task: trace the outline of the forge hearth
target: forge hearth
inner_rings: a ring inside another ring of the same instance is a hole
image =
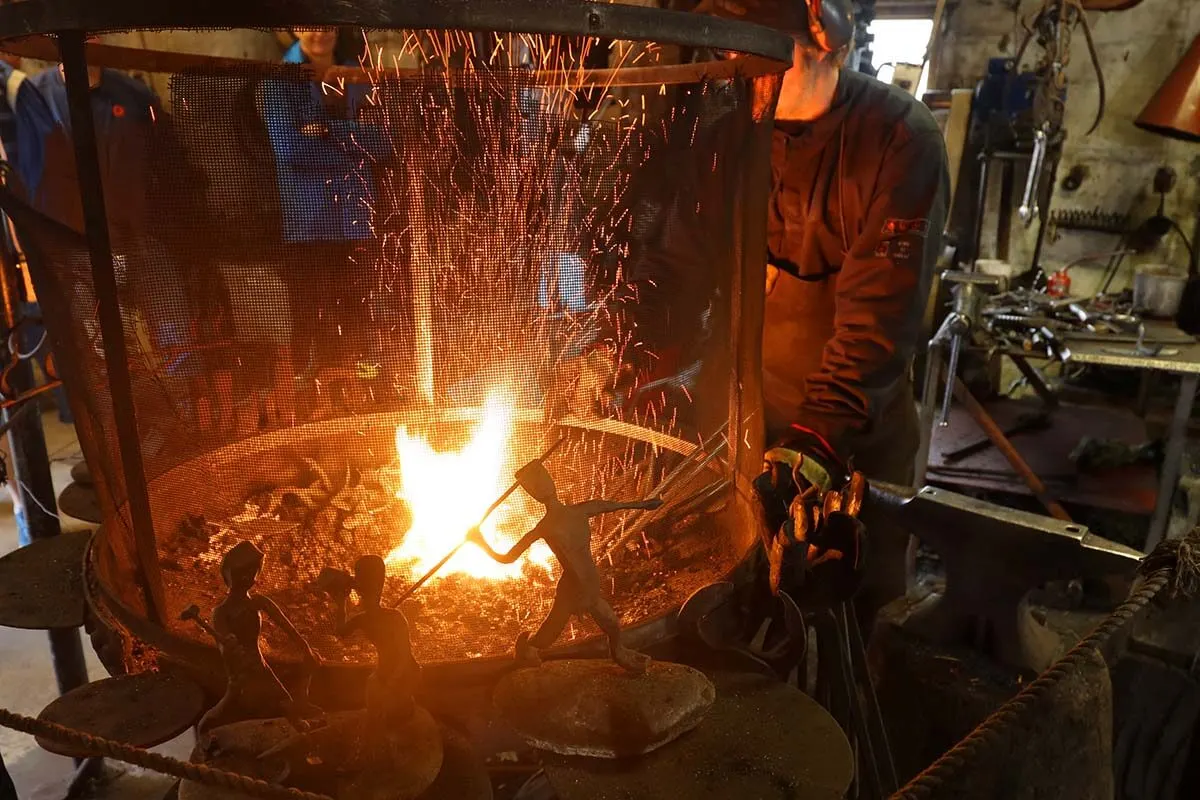
[[[368,645],[334,637],[328,599],[313,586],[323,566],[351,564],[362,552],[396,553],[384,600],[395,601],[426,568],[428,559],[404,557],[402,532],[411,530],[413,514],[396,492],[402,470],[394,455],[386,459],[388,446],[405,415],[380,414],[292,428],[285,441],[268,433],[186,463],[150,483],[151,500],[174,498],[161,519],[172,533],[160,543],[160,562],[169,619],[191,603],[211,608],[225,592],[217,567],[222,555],[237,541],[250,540],[266,552],[266,562],[260,582],[264,591],[289,609],[290,617],[324,660],[365,664],[372,658]],[[719,469],[701,469],[683,489],[684,500],[715,483],[720,492],[634,532],[623,520],[596,526],[595,538],[616,610],[625,625],[638,625],[666,615],[694,590],[728,574],[743,557],[750,542],[707,534],[721,525],[729,504]],[[559,570],[551,561],[534,558],[499,576],[480,574],[478,560],[451,560],[405,607],[412,623],[417,656],[425,663],[509,656],[518,631],[536,623],[550,607]],[[612,461],[631,468],[610,478],[612,496],[639,496],[655,463],[673,467],[683,463],[696,446],[628,425],[627,433],[652,437],[649,442],[606,433],[580,425],[555,427],[570,440],[551,464],[569,466],[576,457],[588,462],[614,450]],[[272,655],[287,659],[294,654],[281,632],[267,629]],[[575,622],[566,643],[597,634],[593,625]],[[436,560],[458,542],[449,535],[431,552]],[[438,425],[444,432],[471,427],[471,423],[444,421]],[[174,629],[203,643],[203,635],[184,623]],[[188,491],[201,485],[221,486],[221,491]],[[564,493],[575,494],[580,488],[563,480]],[[517,514],[516,524],[527,525],[526,516]],[[524,424],[540,429],[540,420]]]
[[[362,64],[334,68],[319,85],[308,68],[86,46],[91,62],[171,73],[170,96],[151,124],[50,138],[47,157],[83,185],[82,202],[51,206],[6,190],[0,198],[25,248],[105,517],[86,564],[93,615],[122,640],[105,651],[112,669],[137,669],[163,655],[212,672],[212,645],[179,614],[193,603],[206,615],[222,595],[219,560],[236,542],[249,540],[266,554],[258,589],[282,606],[326,666],[367,667],[371,648],[333,636],[329,599],[314,585],[324,567],[346,570],[363,554],[387,559],[384,605],[395,604],[464,537],[523,464],[552,448],[547,464],[564,500],[664,498],[662,509],[612,514],[593,523],[593,551],[619,621],[643,643],[670,631],[663,623],[695,589],[733,573],[760,537],[750,481],[761,465],[758,333],[763,301],[765,192],[774,97],[791,48],[787,37],[730,22],[614,4],[473,1],[461,3],[299,3],[296,19],[278,19],[277,4],[220,4],[195,21],[182,9],[142,21],[136,4],[76,9],[80,29],[337,23],[406,30],[387,50],[371,45]],[[405,601],[416,655],[428,668],[508,657],[517,633],[537,625],[553,599],[558,563],[537,547],[512,567],[500,568],[468,544]],[[508,547],[538,522],[538,505],[519,490],[489,515],[481,530],[493,547]],[[300,658],[280,632],[266,625],[265,655],[284,666]],[[311,102],[340,108],[336,119],[307,123],[293,112]],[[598,631],[576,619],[557,646],[587,645]]]

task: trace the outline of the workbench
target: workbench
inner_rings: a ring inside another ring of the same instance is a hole
[[[1189,420],[1200,382],[1200,343],[1177,329],[1172,323],[1147,321],[1144,326],[1147,348],[1162,346],[1160,355],[1139,354],[1131,336],[1117,342],[1089,334],[1063,335],[1062,354],[1066,363],[1174,374],[1180,377],[1180,385],[1168,431],[1163,465],[1158,481],[1145,548],[1148,553],[1162,540],[1167,531],[1173,499],[1180,476]],[[939,482],[975,485],[979,488],[1001,488],[986,484],[1004,480],[1002,470],[994,469],[998,454],[990,453],[962,461],[963,474],[975,467],[981,475],[951,475],[939,457],[977,436],[980,428],[958,413],[952,414],[950,429],[939,430],[934,421],[936,403],[940,402],[941,390],[935,389],[936,396],[924,398],[920,412],[924,437],[916,471],[918,483],[924,483],[927,468],[937,473]],[[1069,419],[1072,424],[1065,425],[1077,442],[1079,435],[1114,436],[1131,444],[1132,428],[1122,434],[1107,430],[1109,425],[1092,429],[1087,420],[1093,424],[1099,409],[1073,408],[1068,414],[1059,416],[1060,425]],[[1035,354],[1013,353],[1013,359],[1048,406],[1056,405],[1058,400],[1025,360],[1039,357]],[[1079,498],[1090,505],[1131,511],[1128,492],[1109,501],[1093,502]],[[1059,442],[1061,452],[1053,457],[1057,473],[1069,468],[1065,455],[1074,446]],[[940,354],[932,349],[928,370],[940,369]],[[1092,484],[1082,490],[1094,496],[1102,484]],[[938,386],[927,372],[925,386]],[[1005,413],[1002,421],[1011,423],[1017,416]],[[1052,465],[1039,459],[1042,470]]]
[[[1155,506],[1150,525],[1145,549],[1148,553],[1160,542],[1166,533],[1175,489],[1179,480],[1190,417],[1200,381],[1200,344],[1168,323],[1149,322],[1145,324],[1147,340],[1177,340],[1182,343],[1164,345],[1163,354],[1153,356],[1136,354],[1132,344],[1075,339],[1068,335],[1063,338],[1069,350],[1068,363],[1169,373],[1180,377],[1180,385],[1170,424]]]

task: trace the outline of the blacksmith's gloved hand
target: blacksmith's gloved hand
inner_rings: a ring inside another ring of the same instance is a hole
[[[784,523],[788,521],[793,501],[808,488],[816,487],[818,500],[826,491],[842,487],[846,477],[846,470],[820,437],[797,426],[785,441],[767,451],[764,457],[763,473],[755,480],[754,485],[764,512],[768,535],[772,537],[780,531]],[[768,549],[772,542],[766,541]]]

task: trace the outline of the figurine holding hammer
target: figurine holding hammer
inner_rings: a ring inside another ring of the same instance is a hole
[[[555,482],[542,461],[535,459],[516,473],[517,483],[534,499],[547,508],[541,521],[506,553],[502,554],[493,549],[476,526],[466,537],[499,563],[513,563],[537,540],[544,539],[563,569],[551,610],[533,637],[522,631],[518,638],[515,651],[518,661],[534,664],[540,663],[540,651],[553,645],[573,615],[587,613],[608,637],[611,659],[632,674],[644,673],[650,658],[622,645],[619,618],[601,592],[600,575],[591,551],[590,521],[592,517],[623,510],[639,509],[652,510],[660,507],[663,501],[658,498],[624,503],[604,500],[592,500],[575,504],[565,504],[559,499]]]
[[[312,668],[318,664],[317,657],[298,631],[273,601],[252,591],[263,563],[264,553],[251,542],[242,541],[228,551],[221,561],[221,575],[228,589],[227,597],[214,608],[211,625],[204,620],[195,604],[182,611],[181,619],[193,621],[214,639],[220,651],[227,675],[227,689],[221,700],[203,716],[197,726],[198,733],[203,734],[213,728],[239,720],[285,716],[300,732],[308,729],[308,720],[323,715],[320,709],[304,701],[294,699],[264,659],[260,648],[261,618],[264,613],[302,648],[306,663]]]

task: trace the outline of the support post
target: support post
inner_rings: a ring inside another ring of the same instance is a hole
[[[85,49],[86,35],[79,31],[64,31],[57,35],[65,80],[80,195],[111,398],[130,519],[139,561],[138,573],[148,618],[153,622],[163,624],[162,584],[144,464],[142,457],[134,399],[103,192]]]
[[[1200,386],[1200,375],[1189,373],[1180,376],[1180,386],[1169,431],[1160,478],[1159,490],[1147,537],[1145,552],[1149,553],[1160,543],[1166,534],[1175,492],[1182,466],[1188,426],[1197,391]]]
[[[59,535],[61,530],[48,454],[41,420],[36,408],[40,398],[34,397],[25,401],[35,407],[14,406],[4,409],[0,417],[7,431],[11,460],[9,479],[12,483],[19,537],[22,544]],[[59,692],[63,694],[88,682],[87,670],[79,631],[74,628],[48,630],[52,661]],[[0,288],[4,330],[12,333],[18,322],[19,277],[17,273],[14,243],[9,240],[8,226],[4,225],[0,257]],[[20,359],[9,372],[9,383],[15,395],[19,396],[34,388],[34,377],[30,359]]]

